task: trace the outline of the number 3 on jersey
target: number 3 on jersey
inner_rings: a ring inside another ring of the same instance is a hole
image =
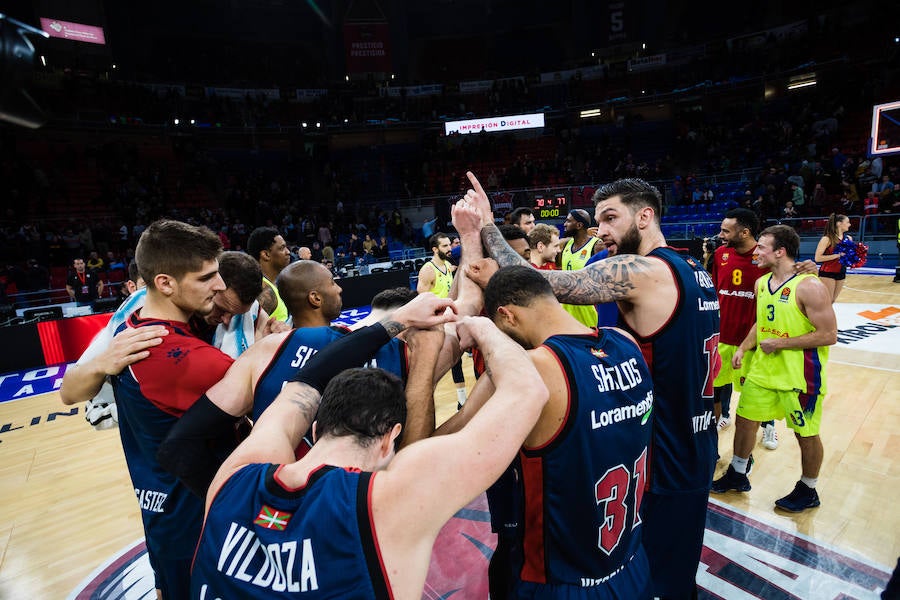
[[[646,469],[647,449],[645,448],[634,464],[633,474],[622,464],[608,470],[595,485],[595,496],[598,507],[601,512],[601,525],[599,529],[598,546],[608,557],[615,549],[623,534],[628,516],[628,503],[629,491],[632,491],[634,510],[633,508],[632,529],[641,523],[639,512],[646,481]],[[635,481],[633,491],[630,484],[633,478]]]

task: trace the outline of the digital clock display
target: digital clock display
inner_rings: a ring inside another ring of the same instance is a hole
[[[536,220],[559,219],[564,219],[569,211],[569,198],[564,192],[544,194],[537,194],[533,197],[532,210]]]

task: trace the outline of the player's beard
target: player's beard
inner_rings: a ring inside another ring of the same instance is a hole
[[[438,256],[440,260],[445,261],[449,261],[450,259],[450,255],[438,250]]]
[[[630,229],[625,233],[620,241],[616,246],[616,255],[629,254],[638,254],[641,241],[641,237],[637,226],[633,223]]]

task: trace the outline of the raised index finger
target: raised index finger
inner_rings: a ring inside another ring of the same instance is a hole
[[[472,171],[467,171],[466,175],[473,187],[476,192],[481,195],[486,195],[479,181]]]

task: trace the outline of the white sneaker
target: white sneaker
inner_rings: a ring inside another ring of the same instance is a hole
[[[717,423],[717,431],[721,432],[729,427],[731,423],[730,419],[727,417],[720,417]]]
[[[768,425],[763,428],[763,445],[766,449],[771,450],[777,449],[778,445],[778,439],[776,431],[774,425]]]

